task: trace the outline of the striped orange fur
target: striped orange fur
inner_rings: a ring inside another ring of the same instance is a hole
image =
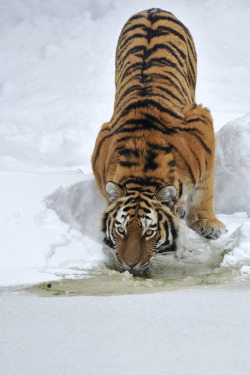
[[[216,218],[213,207],[215,141],[212,118],[209,111],[201,105],[195,104],[196,66],[196,52],[192,37],[188,29],[171,13],[157,9],[151,9],[132,16],[124,26],[119,38],[116,53],[116,71],[115,75],[116,91],[114,110],[111,120],[103,125],[97,138],[92,158],[92,166],[99,189],[107,201],[107,209],[102,216],[102,229],[104,233],[104,242],[112,249],[117,265],[122,269],[127,269],[133,273],[143,272],[149,267],[156,254],[175,250],[178,242],[179,215],[185,215],[187,225],[200,234],[208,238],[216,238],[225,231],[224,225]]]

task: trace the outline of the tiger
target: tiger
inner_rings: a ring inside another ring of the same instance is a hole
[[[125,24],[118,39],[115,63],[115,84],[116,88],[114,110],[110,121],[103,124],[97,137],[92,158],[92,167],[99,190],[106,200],[107,207],[100,217],[104,243],[113,255],[117,268],[138,276],[147,272],[158,255],[176,252],[180,233],[180,226],[184,219],[188,227],[207,239],[216,239],[226,231],[225,225],[217,219],[213,208],[215,152],[215,138],[212,119],[209,109],[195,103],[195,92],[197,69],[197,56],[192,36],[187,27],[171,13],[155,8],[134,14]]]

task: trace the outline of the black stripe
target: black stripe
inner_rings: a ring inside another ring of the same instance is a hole
[[[202,139],[200,136],[194,133],[191,133],[191,135],[197,138],[207,153],[211,154],[211,150]]]
[[[192,53],[193,57],[196,63],[197,59],[197,57],[194,44],[193,43],[192,37],[191,36],[191,41],[190,40],[188,37],[187,42],[188,40],[188,45]],[[192,41],[192,44],[191,42]]]
[[[106,235],[103,240],[104,244],[105,244],[109,247],[113,249],[115,248],[115,247],[111,239],[109,237],[108,239]]]
[[[145,172],[147,172],[149,170],[156,170],[159,165],[156,161],[155,163],[155,159],[158,155],[154,152],[151,150],[150,149],[147,153],[145,160],[144,171]]]
[[[163,13],[169,14],[173,16],[159,15],[155,15],[155,16],[152,23],[158,22],[160,20],[167,20],[176,24],[181,27],[186,34],[191,38],[192,38],[190,31],[188,29],[182,22],[175,18],[173,14],[172,13],[163,11]],[[159,26],[161,27],[160,24]]]
[[[182,67],[184,66],[182,62],[176,54],[173,49],[168,46],[170,45],[164,44],[155,44],[153,48],[148,49],[148,53],[149,55],[155,52],[159,49],[162,49],[168,51],[178,62]]]
[[[172,34],[174,35],[183,41],[186,42],[186,41],[185,37],[174,29],[170,27],[162,25],[160,25],[159,29],[156,29],[156,31],[160,29],[160,32],[164,31],[168,34]],[[159,35],[163,35],[161,34],[156,34]]]
[[[136,205],[133,206],[125,207],[123,209],[124,213],[125,212],[129,211],[131,209],[135,209],[136,207]]]
[[[200,135],[196,134],[197,133],[203,134],[198,129],[186,128],[175,127],[175,129],[178,129],[179,131],[183,131],[188,133],[196,138],[201,144],[207,153],[211,154],[211,150],[202,139]]]
[[[141,18],[143,19],[147,18],[141,13],[138,13],[134,15],[129,18],[128,23],[129,24],[133,21]]]
[[[139,193],[143,191],[143,189],[138,187],[132,187],[134,188],[129,188],[126,193],[126,196],[134,195],[134,196],[133,200],[138,198],[138,195],[135,194],[138,193],[139,191]]]
[[[169,225],[167,221],[165,221],[163,225],[164,228],[166,233],[166,240],[164,244],[163,242],[163,246],[169,243],[169,238],[168,240],[169,234]]]
[[[178,82],[180,86],[187,98],[191,98],[191,96],[190,92],[187,92],[181,83],[178,77],[172,72],[168,71],[167,74],[170,75],[175,78]]]
[[[123,142],[131,139],[131,136],[124,136],[126,137],[122,137],[117,140],[116,139],[116,143]]]
[[[143,196],[147,197],[145,198],[153,199],[154,195],[155,194],[150,193],[152,194],[147,194],[143,192]]]
[[[131,203],[132,202],[134,202],[135,198],[133,197],[129,198],[124,204],[125,205],[127,205]]]
[[[156,124],[160,125],[163,129],[167,131],[167,134],[171,134],[176,132],[173,129],[172,131],[170,126],[168,129],[167,124],[169,123],[163,122],[157,117],[151,114],[147,113],[145,115],[146,120],[147,120]]]
[[[136,84],[131,86],[127,89],[126,89],[124,93],[120,96],[118,100],[116,98],[116,109],[119,105],[123,100],[126,96],[133,92],[137,90],[142,90],[142,87],[140,85]],[[134,95],[132,99],[134,100],[135,96],[134,98]],[[139,96],[140,96],[140,94],[136,95]]]
[[[142,198],[141,199],[141,203],[142,201],[145,205],[146,204],[147,207],[151,208],[151,204],[146,200]],[[146,209],[144,207],[140,207],[144,210]]]
[[[183,78],[186,82],[187,84],[187,78],[186,74],[183,73],[178,67],[176,63],[172,62],[172,61],[165,58],[152,58],[148,61],[147,66],[147,68],[150,68],[152,66],[157,66],[161,67],[165,65],[165,66],[169,66],[174,68]],[[169,73],[168,71],[167,74]]]
[[[151,210],[144,207],[140,207],[143,211],[147,213],[151,213]],[[150,205],[149,207],[151,207]]]
[[[154,88],[158,89],[169,95],[174,99],[178,101],[179,103],[183,105],[183,101],[179,98],[171,91],[164,87],[164,88],[160,86],[155,86]]]
[[[183,60],[186,60],[186,56],[184,52],[174,44],[171,42],[168,43],[179,53],[179,54]]]
[[[144,123],[140,124],[138,122],[138,125],[134,127],[121,127],[114,131],[112,135],[109,135],[105,137],[109,137],[113,135],[113,134],[117,134],[129,132],[132,133],[141,130],[147,130],[149,131],[153,129],[153,130],[158,131],[163,134],[166,135],[171,135],[176,134],[176,133],[175,129],[166,129],[166,130],[158,128],[158,127],[152,124],[147,124],[147,126],[143,126],[145,125]],[[131,122],[134,122],[139,120],[131,120]],[[133,123],[132,124],[133,126]]]
[[[178,198],[180,199],[182,195],[183,191],[183,184],[179,179],[179,191]]]
[[[135,197],[136,193],[137,192],[130,191],[132,192],[126,192],[126,197],[131,196]],[[133,197],[133,199],[134,199],[134,198]]]
[[[135,162],[125,161],[121,161],[120,159],[119,164],[119,165],[123,167],[130,168],[134,166],[140,166],[140,164]]]
[[[167,147],[154,143],[147,143],[147,146],[150,147],[150,148],[155,150],[162,151],[167,154],[171,152],[172,151],[172,147],[171,145],[169,146],[165,146]]]
[[[141,69],[142,67],[142,62],[137,62],[131,65],[126,69],[125,70],[123,74],[119,77],[118,82],[122,82],[128,75],[133,74],[133,72],[137,70],[139,66]],[[132,73],[131,71],[132,68]]]
[[[128,50],[124,56],[122,56],[122,61],[125,61],[130,54],[136,54],[134,53],[139,52],[141,51],[145,53],[146,47],[147,46],[140,45],[138,46],[132,47],[132,48]]]
[[[135,119],[130,119],[121,124],[112,134],[119,133],[119,130],[122,130],[125,126],[130,125],[137,125],[139,130],[140,129],[153,129],[158,130],[164,133],[165,134],[171,135],[172,134],[176,134],[177,132],[178,131],[173,128],[169,127],[169,128],[162,122],[154,116],[147,114],[145,117],[147,118]],[[127,114],[123,111],[116,121],[111,127],[111,129],[114,128],[121,119],[123,117]],[[108,129],[102,129],[101,132],[106,130]],[[158,127],[157,124],[161,126],[161,128]],[[136,109],[137,107],[136,106],[132,109]],[[137,104],[136,102],[135,105]],[[127,110],[126,108],[125,111]],[[155,122],[156,124],[153,123]]]
[[[171,145],[173,150],[174,150],[183,161],[187,168],[191,177],[192,182],[195,186],[196,184],[196,180],[195,178],[191,167],[186,160],[182,154],[175,146]]]
[[[105,213],[104,217],[103,215],[102,224],[102,230],[105,234],[106,233],[107,227],[107,219],[109,215],[109,213]]]
[[[199,178],[201,178],[201,166],[200,161],[197,155],[193,150],[192,152],[195,158],[198,165],[199,171]]]
[[[167,214],[165,211],[165,214],[167,217],[170,223],[171,227],[171,233],[173,237],[174,241],[177,237],[177,232],[173,223],[173,220],[170,214]]]
[[[120,53],[123,53],[125,48],[126,48],[127,43],[132,40],[138,38],[142,38],[146,39],[147,37],[147,35],[140,33],[136,33],[131,36],[127,38],[126,39],[124,42],[119,45]]]
[[[189,63],[188,67],[191,68],[191,73],[194,85],[195,87],[196,75],[196,74],[192,63],[189,56],[188,57]]]
[[[171,244],[172,245],[164,248],[164,244],[166,246],[168,245],[168,243],[166,240],[166,245],[164,243],[159,249],[156,250],[157,255],[158,254],[163,254],[176,251],[177,247],[176,248],[176,243],[174,242]]]
[[[184,128],[186,127],[181,127],[175,126],[177,127],[172,127],[175,129],[179,131],[181,131],[189,133],[197,133],[201,135],[203,135],[203,132],[196,128],[190,128],[192,127]]]
[[[179,88],[173,80],[166,75],[159,73],[153,73],[147,76],[146,80],[144,81],[147,83],[154,80],[154,79],[158,80],[161,79],[165,81],[168,81],[183,97],[183,94],[187,96],[188,98],[188,94],[187,92],[183,87],[181,83],[177,77],[172,73],[171,72],[167,72],[168,76],[170,74],[178,81],[179,85]],[[156,82],[155,80],[154,82]]]
[[[194,122],[201,122],[207,124],[208,122],[204,120],[199,117],[197,118],[195,118],[188,120],[185,121],[185,124],[188,124]]]
[[[174,159],[170,161],[169,160],[168,165],[172,167],[176,166],[176,161]]]
[[[115,151],[118,151],[119,155],[121,156],[132,157],[130,156],[139,157],[140,155],[139,150],[137,149],[126,148],[122,146],[115,148]]]
[[[125,36],[128,32],[133,31],[137,28],[140,27],[142,29],[146,28],[145,27],[145,24],[141,23],[135,24],[127,28],[125,27],[129,25],[129,23],[127,23],[121,33],[121,37],[120,41],[124,41],[123,40]],[[130,23],[130,20],[129,21]]]
[[[162,102],[159,99],[163,99],[165,103],[163,104],[166,104],[166,102],[170,103],[171,108],[177,107],[176,103],[173,102],[170,98],[158,93],[154,92],[153,91],[154,87],[150,88],[148,88],[146,92],[146,96],[151,98],[153,97],[159,101],[157,102]],[[132,99],[127,101],[129,102],[133,100]],[[183,102],[180,101],[180,102],[183,106]]]
[[[127,186],[129,184],[134,184],[144,186],[154,186],[157,188],[164,183],[164,180],[161,178],[154,177],[150,177],[146,176],[147,177],[140,177],[134,176],[130,175],[132,176],[127,176],[120,182],[125,186]],[[130,188],[127,189],[130,190]]]
[[[130,82],[133,81],[133,82],[137,80],[140,81],[141,79],[141,74],[139,73],[137,74],[132,76],[121,85],[122,86],[117,87],[117,91],[118,90],[116,94],[116,98],[120,96],[123,89],[127,87]]]
[[[122,114],[122,117],[129,113],[131,110],[135,109],[146,108],[150,106],[152,106],[156,108],[160,111],[166,113],[175,118],[178,119],[182,120],[184,116],[180,116],[171,110],[165,107],[153,100],[147,99],[143,99],[145,100],[138,100],[138,101],[127,106],[124,110]]]

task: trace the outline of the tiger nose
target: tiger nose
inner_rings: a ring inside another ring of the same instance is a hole
[[[131,268],[132,269],[136,267],[138,264],[139,266],[140,261],[138,262],[124,262],[124,265]]]

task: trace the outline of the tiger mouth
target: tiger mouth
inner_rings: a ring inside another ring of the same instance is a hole
[[[133,275],[135,276],[139,276],[140,274],[140,270],[130,269],[129,268],[128,272]]]

